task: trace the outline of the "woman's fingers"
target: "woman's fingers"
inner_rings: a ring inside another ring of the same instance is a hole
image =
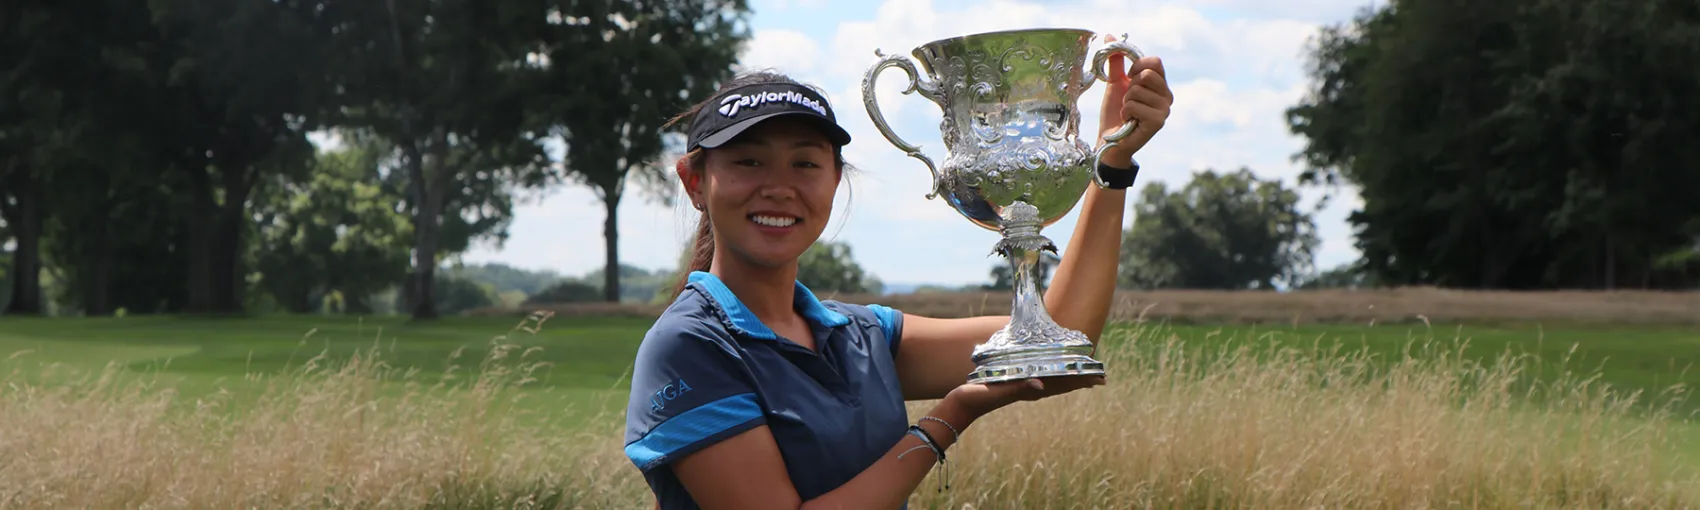
[[[1123,96],[1124,108],[1126,104],[1143,104],[1154,108],[1163,109],[1167,107],[1171,101],[1159,92],[1142,86],[1134,86]],[[1123,117],[1126,118],[1125,112]]]
[[[1153,131],[1165,123],[1167,115],[1167,110],[1156,107],[1141,102],[1129,101],[1122,104],[1123,121],[1132,120],[1139,120],[1139,128],[1148,131]]]

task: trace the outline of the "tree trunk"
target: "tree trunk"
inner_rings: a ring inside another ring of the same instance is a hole
[[[308,314],[314,312],[310,292],[303,291],[300,289],[293,289],[283,295],[275,295],[284,309],[293,314]]]
[[[414,222],[415,241],[414,252],[414,273],[412,277],[412,288],[411,317],[416,320],[426,320],[438,317],[434,291],[436,261],[435,256],[439,248],[441,219],[445,195],[453,171],[443,165],[449,164],[439,156],[431,172],[427,173],[417,140],[406,140],[401,146],[408,160],[408,170],[410,174],[410,184],[416,203]],[[433,150],[446,151],[446,140],[433,146]]]
[[[87,226],[92,230],[88,232],[94,241],[89,247],[86,259],[90,269],[83,294],[83,309],[85,316],[107,316],[113,313],[114,307],[111,301],[111,284],[116,258],[113,247],[113,235],[109,221],[113,198],[103,198],[103,203],[97,208],[96,220]]]
[[[241,261],[248,199],[253,187],[252,171],[248,165],[232,165],[230,169],[222,170],[225,202],[219,205],[209,247],[209,293],[211,297],[211,310],[220,313],[241,313],[245,307],[245,277]]]
[[[11,271],[13,277],[11,299],[5,310],[6,314],[42,315],[44,311],[40,280],[40,236],[43,220],[40,204],[39,191],[28,167],[14,169],[8,186],[16,198],[16,206],[8,206],[0,198],[0,213],[12,227],[16,244]]]
[[[187,240],[186,261],[188,265],[186,278],[187,290],[186,311],[190,313],[205,313],[213,311],[212,272],[213,229],[209,218],[214,217],[217,208],[213,198],[211,186],[205,168],[195,167],[188,170],[192,206],[191,213],[187,219]]]
[[[619,302],[621,298],[620,277],[618,250],[618,238],[617,209],[621,198],[622,192],[617,185],[604,188],[605,221],[604,226],[605,248],[604,300],[608,302]]]
[[[1604,289],[1613,291],[1616,287],[1616,248],[1612,234],[1609,230],[1605,236],[1605,280]]]
[[[1652,280],[1652,275],[1654,271],[1654,265],[1657,261],[1656,257],[1650,256],[1646,262],[1642,267],[1642,276],[1640,285],[1640,289],[1644,291],[1651,288]]]

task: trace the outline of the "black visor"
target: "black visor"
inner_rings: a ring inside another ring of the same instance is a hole
[[[689,150],[719,147],[751,127],[765,120],[782,116],[796,116],[812,121],[834,145],[842,146],[850,143],[850,134],[836,123],[835,115],[825,98],[810,88],[791,84],[776,83],[744,86],[729,91],[717,97],[695,116],[689,134]]]

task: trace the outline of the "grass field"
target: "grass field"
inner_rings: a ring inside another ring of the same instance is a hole
[[[1248,324],[1122,323],[1107,337],[1113,383],[1100,392],[1040,403],[987,419],[953,457],[953,491],[939,494],[928,484],[911,500],[919,507],[1013,508],[1066,499],[1083,508],[1108,504],[1163,508],[1460,507],[1676,508],[1697,501],[1687,484],[1700,443],[1687,417],[1697,407],[1681,389],[1699,381],[1700,327],[1670,322],[1639,325],[1524,319],[1514,321]],[[650,320],[642,317],[558,317],[541,322],[491,315],[412,324],[400,318],[280,317],[225,319],[158,317],[0,320],[0,465],[0,507],[264,506],[269,507],[641,507],[645,489],[617,448],[630,359]],[[80,492],[96,480],[114,490],[92,495]]]

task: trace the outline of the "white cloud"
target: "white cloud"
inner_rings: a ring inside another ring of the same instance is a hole
[[[788,73],[807,74],[815,71],[815,64],[820,58],[819,46],[813,38],[799,31],[793,30],[771,29],[755,31],[746,47],[738,65],[742,69],[755,69],[774,68]]]
[[[879,134],[863,108],[862,77],[875,60],[874,49],[908,56],[914,47],[938,39],[979,32],[1038,27],[1070,27],[1128,36],[1144,53],[1162,57],[1177,102],[1165,129],[1137,156],[1144,167],[1139,181],[1183,185],[1192,171],[1207,168],[1228,171],[1248,166],[1261,175],[1293,181],[1300,170],[1289,157],[1303,145],[1286,131],[1283,112],[1305,92],[1302,50],[1319,24],[1348,20],[1360,3],[1342,0],[1304,0],[1282,3],[1223,0],[1184,3],[1158,0],[982,1],[887,0],[876,5],[838,2],[829,7],[838,21],[833,29],[821,31],[820,13],[790,8],[794,2],[766,2],[766,12],[758,6],[755,36],[744,57],[744,67],[770,67],[823,87],[855,142],[845,150],[847,159],[862,170],[842,192],[825,237],[852,242],[863,265],[886,281],[956,283],[983,281],[996,260],[985,257],[997,235],[968,223],[941,200],[925,200],[931,180],[922,162],[909,158]],[[578,274],[601,266],[601,207],[586,192],[564,191],[543,204],[522,209],[507,250],[479,256]],[[629,202],[622,207],[622,254],[627,263],[652,267],[671,266],[680,241],[689,235],[694,212]],[[896,132],[939,162],[947,155],[937,129],[941,112],[919,96],[899,94],[905,80],[895,68],[883,74],[877,85],[880,107]],[[1324,239],[1317,265],[1327,267],[1356,257],[1344,216],[1360,201],[1348,190],[1316,218]],[[1083,132],[1093,133],[1103,89],[1100,83],[1079,99]],[[1072,215],[1044,231],[1064,247],[1075,223]],[[1306,189],[1304,195],[1313,201],[1321,192]],[[1103,46],[1094,40],[1089,52]]]

